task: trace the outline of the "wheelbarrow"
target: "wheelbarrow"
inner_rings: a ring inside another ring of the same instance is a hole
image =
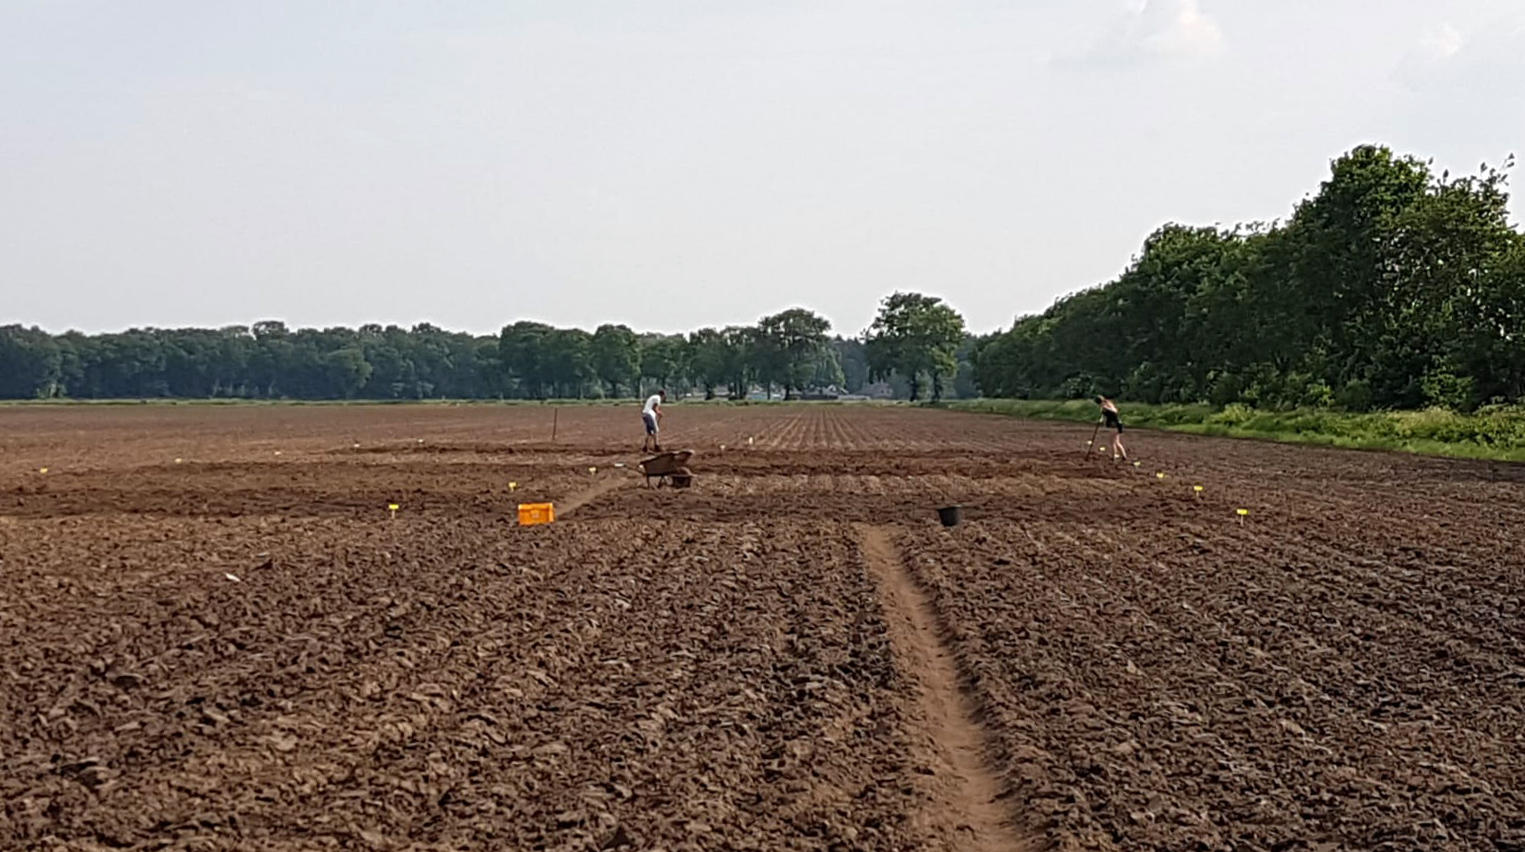
[[[693,450],[682,450],[665,452],[637,464],[639,469],[645,477],[647,486],[651,488],[651,480],[656,477],[658,488],[665,483],[677,488],[686,488],[692,484],[693,474],[686,465],[693,454]]]

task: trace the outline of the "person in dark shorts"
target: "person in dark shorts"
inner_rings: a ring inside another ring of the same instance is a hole
[[[665,390],[661,390],[647,399],[643,407],[642,416],[645,432],[645,438],[643,442],[643,452],[649,447],[656,452],[661,452],[659,440],[659,422],[662,416],[661,405],[665,400]]]
[[[1112,443],[1113,459],[1127,460],[1127,453],[1122,441],[1123,426],[1121,422],[1118,409],[1114,401],[1103,396],[1097,395],[1094,400],[1100,407],[1104,426],[1110,430],[1115,430]]]

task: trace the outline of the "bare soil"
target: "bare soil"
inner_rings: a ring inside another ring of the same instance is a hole
[[[0,408],[0,848],[77,849],[1386,849],[1525,850],[1525,545],[1525,478],[1520,467],[1129,432],[1137,465],[1117,465],[1087,449],[1088,429],[900,407],[671,405],[663,443],[695,449],[693,489],[646,489],[634,469],[641,437],[637,407],[562,408],[531,406],[137,406]],[[517,502],[555,502],[557,524],[517,527]],[[962,504],[965,524],[941,528],[935,509]]]

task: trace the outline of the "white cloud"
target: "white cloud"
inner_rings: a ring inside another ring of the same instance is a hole
[[[1495,163],[1508,153],[1519,149],[1519,141],[1525,134],[1525,90],[1513,83],[1525,77],[1525,16],[1484,21],[1460,31],[1446,24],[1423,35],[1402,58],[1392,74],[1395,81],[1408,89],[1401,103],[1407,138],[1431,150],[1448,153],[1463,164],[1484,159]],[[1464,131],[1465,145],[1456,138]]]
[[[1393,79],[1413,92],[1444,91],[1453,95],[1465,95],[1468,101],[1518,100],[1519,87],[1511,85],[1525,70],[1525,16],[1518,20],[1493,21],[1463,33],[1447,22],[1423,34],[1400,60],[1393,72]]]
[[[1428,34],[1421,40],[1421,49],[1434,58],[1443,59],[1455,55],[1465,45],[1465,39],[1454,27],[1447,23]]]
[[[1212,58],[1222,53],[1225,45],[1224,34],[1217,24],[1202,11],[1199,0],[1138,0],[1131,8],[1124,10],[1097,41],[1079,54],[1060,59],[1065,63],[1085,66],[1131,64],[1148,61]]]
[[[1413,90],[1425,88],[1439,75],[1443,75],[1452,61],[1467,45],[1467,38],[1448,22],[1424,33],[1400,61],[1394,75],[1398,82]]]
[[[1198,0],[1145,0],[1140,13],[1143,34],[1140,43],[1148,52],[1165,56],[1212,56],[1222,51],[1224,41],[1222,32],[1214,22],[1202,13]]]

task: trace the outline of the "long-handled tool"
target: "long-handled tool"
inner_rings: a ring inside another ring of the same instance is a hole
[[[1085,451],[1088,458],[1089,458],[1095,445],[1096,438],[1099,432],[1101,424],[1099,421],[1093,431],[1093,435],[1087,445]]]

